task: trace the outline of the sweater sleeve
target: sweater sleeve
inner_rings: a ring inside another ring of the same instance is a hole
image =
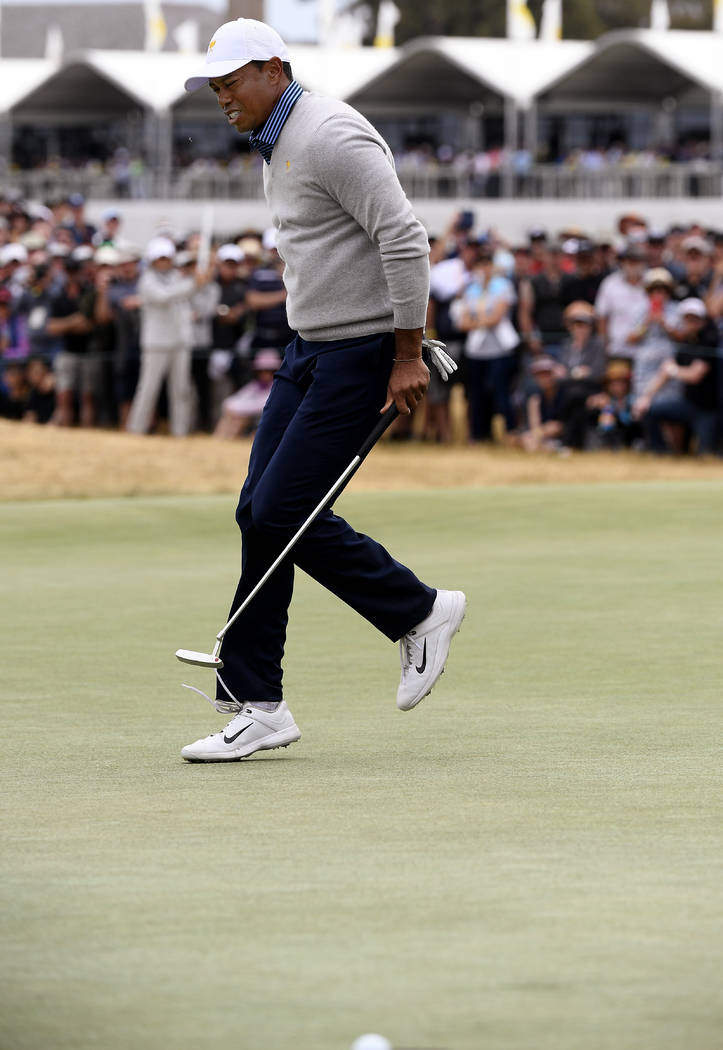
[[[143,302],[161,305],[171,303],[180,300],[189,299],[195,288],[194,278],[182,278],[168,282],[159,280],[153,272],[149,270],[141,277],[138,287],[138,294]]]
[[[359,224],[379,250],[384,274],[391,299],[395,328],[412,329],[424,327],[429,293],[429,244],[425,229],[416,217],[396,175],[392,160],[372,127],[350,115],[336,114],[327,119],[317,130],[310,145],[316,176],[321,186]]]

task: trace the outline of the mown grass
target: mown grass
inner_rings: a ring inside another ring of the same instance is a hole
[[[225,614],[239,558],[232,499],[217,497],[5,503],[0,509],[3,584],[3,802],[0,1046],[4,1049],[207,1050],[230,1046],[259,1050],[344,1050],[361,1031],[382,1031],[398,1046],[471,1050],[628,1050],[718,1047],[721,1031],[717,741],[720,721],[720,555],[723,485],[715,483],[541,487],[393,494],[350,493],[341,504],[358,529],[374,534],[431,583],[466,589],[470,607],[446,673],[433,695],[409,715],[395,710],[396,651],[365,624],[299,573],[287,652],[286,695],[304,735],[297,746],[239,764],[190,767],[179,758],[180,746],[222,724],[209,705],[178,687],[184,679],[209,691],[207,674],[175,663],[174,648],[209,646]]]

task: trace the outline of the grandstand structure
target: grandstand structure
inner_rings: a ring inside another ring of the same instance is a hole
[[[294,74],[305,88],[346,99],[376,123],[399,157],[400,176],[411,197],[443,200],[482,197],[552,199],[716,197],[723,187],[723,71],[720,34],[694,31],[620,30],[592,42],[421,37],[397,48],[291,45]],[[219,120],[216,101],[210,92],[184,93],[183,79],[199,65],[200,53],[166,49],[155,51],[115,46],[77,49],[51,57],[2,57],[0,71],[0,181],[35,199],[77,190],[96,198],[222,199],[229,196],[253,199],[261,194],[260,180],[242,139]],[[633,152],[654,145],[662,154],[637,165],[628,157],[595,170],[538,160],[541,145],[554,144],[557,157],[619,136]],[[426,164],[407,156],[410,141],[453,145],[456,156],[442,163],[432,154]],[[503,151],[499,170],[482,179],[471,158],[489,148]],[[685,137],[705,145],[682,163],[670,163],[664,152]],[[118,152],[139,162],[120,193],[117,169],[108,163]],[[211,0],[204,12],[214,26],[220,17]]]

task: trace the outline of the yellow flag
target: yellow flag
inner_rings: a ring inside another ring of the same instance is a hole
[[[535,38],[536,28],[535,22],[525,0],[507,0],[507,38],[518,40],[527,40]]]

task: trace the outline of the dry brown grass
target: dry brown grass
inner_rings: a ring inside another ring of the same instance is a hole
[[[222,442],[201,434],[184,440],[165,437],[138,437],[116,432],[43,427],[0,421],[0,500],[106,497],[151,494],[193,494],[232,493],[237,491],[246,470],[250,441]],[[476,487],[521,484],[608,482],[663,480],[723,479],[723,460],[663,459],[644,455],[589,453],[562,457],[551,454],[530,455],[513,449],[469,447],[461,444],[445,447],[417,443],[399,444],[385,441],[377,448],[352,484],[356,490],[389,490],[434,487]]]

